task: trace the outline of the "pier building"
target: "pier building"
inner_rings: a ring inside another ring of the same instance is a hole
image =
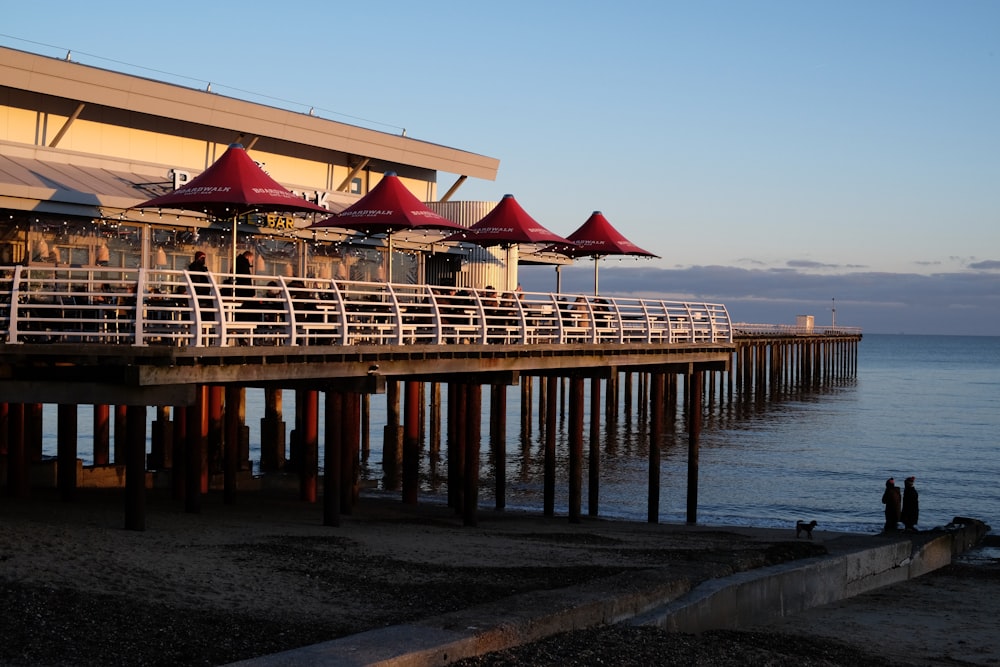
[[[231,227],[197,211],[134,209],[135,205],[183,185],[213,164],[233,142],[243,144],[261,168],[282,185],[335,214],[372,189],[386,173],[393,172],[419,200],[449,202],[468,178],[495,180],[498,159],[409,137],[329,120],[308,112],[290,111],[191,88],[0,47],[0,264],[185,268],[196,250],[206,251],[209,270],[226,268],[224,249],[231,245]],[[245,215],[239,222],[238,244],[255,250],[256,272],[307,278],[377,279],[386,262],[392,260],[396,282],[448,282],[469,249],[432,243],[444,234],[417,233],[395,237],[393,258],[385,257],[385,240],[361,237],[341,230],[305,231],[309,218],[278,212]],[[447,174],[450,182],[441,194],[438,180]]]

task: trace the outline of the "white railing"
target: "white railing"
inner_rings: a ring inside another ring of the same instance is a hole
[[[735,335],[770,336],[768,335],[785,336],[807,335],[817,336],[860,335],[863,330],[859,327],[833,325],[829,326],[819,325],[808,326],[796,325],[747,323],[732,323],[732,330]]]
[[[0,333],[5,344],[61,342],[102,344],[199,346],[264,345],[442,345],[458,343],[544,344],[729,343],[733,339],[729,316],[724,305],[643,299],[466,290],[438,286],[299,279],[274,276],[239,276],[236,284],[232,275],[155,269],[47,268],[15,266],[0,268]]]

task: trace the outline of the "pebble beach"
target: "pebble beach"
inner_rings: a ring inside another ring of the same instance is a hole
[[[814,541],[794,540],[794,530],[752,538],[721,528],[698,528],[591,519],[572,525],[563,517],[484,512],[478,526],[468,527],[446,506],[405,506],[395,500],[363,498],[358,508],[337,527],[323,527],[321,507],[284,499],[246,495],[230,506],[209,495],[200,514],[188,514],[170,498],[150,496],[146,531],[124,531],[120,494],[100,490],[67,505],[41,491],[28,500],[0,499],[0,665],[221,665],[509,598],[531,590],[569,589],[584,582],[657,568],[697,581],[816,554],[822,548],[823,533]],[[1000,645],[995,632],[1000,569],[995,561],[974,565],[953,565],[920,578],[755,628],[688,635],[622,625],[583,629],[457,663],[468,665],[590,665],[707,664],[717,665],[1000,664]]]

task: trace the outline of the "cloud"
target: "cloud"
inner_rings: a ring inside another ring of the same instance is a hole
[[[837,265],[829,264],[808,260],[790,260],[786,262],[787,266],[794,268],[814,269],[827,268],[839,268]]]
[[[599,276],[600,293],[606,296],[639,296],[681,301],[703,301],[725,304],[733,321],[761,323],[793,323],[797,315],[814,315],[818,324],[830,324],[836,307],[836,322],[841,325],[858,326],[871,333],[896,333],[1000,336],[1000,273],[989,272],[1000,267],[998,262],[979,262],[987,270],[930,274],[871,272],[813,273],[791,268],[753,269],[725,266],[695,266],[684,268],[664,268],[649,266],[633,259],[606,259],[601,262]],[[569,293],[594,293],[594,271],[592,266],[578,264],[562,268],[562,291]],[[521,281],[527,291],[555,291],[555,275],[552,267],[521,267]]]
[[[980,270],[1000,270],[1000,260],[982,260],[984,261],[974,262],[969,264],[969,268]]]

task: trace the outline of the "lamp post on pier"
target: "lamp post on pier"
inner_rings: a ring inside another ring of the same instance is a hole
[[[831,327],[836,327],[836,315],[835,298],[832,298],[832,308],[831,313],[832,317],[831,322]]]

